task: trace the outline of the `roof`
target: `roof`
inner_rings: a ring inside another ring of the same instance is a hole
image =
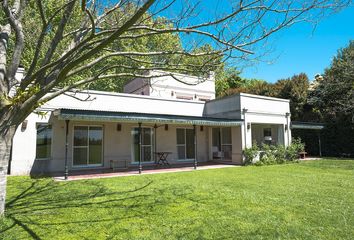
[[[145,113],[160,114],[179,115],[181,114],[191,116],[195,116],[202,117],[205,103],[201,101],[184,100],[174,99],[168,99],[160,97],[141,96],[141,95],[127,94],[91,91],[86,92],[72,92],[65,94],[63,94],[47,102],[39,108],[39,110],[43,109],[47,110],[66,109],[76,109],[96,111],[121,112],[134,112]]]
[[[75,109],[67,109],[64,108],[54,111],[54,116],[57,116],[59,120],[93,121],[118,122],[152,123],[171,124],[193,125],[216,126],[239,126],[243,123],[243,119],[226,119],[222,118],[200,117],[190,116],[176,115],[158,114],[154,114],[131,112],[124,112],[102,111],[85,110]]]
[[[235,93],[231,95],[220,97],[222,98],[217,98],[210,101],[216,101],[229,98],[232,98],[236,96],[239,97],[246,97],[260,99],[269,100],[273,101],[284,102],[289,103],[290,101],[289,99],[279,98],[266,96],[260,95],[251,94],[247,93],[239,92],[241,93]]]
[[[291,124],[291,128],[294,129],[308,129],[317,130],[321,130],[326,126],[322,123],[305,122],[299,122],[293,121]]]

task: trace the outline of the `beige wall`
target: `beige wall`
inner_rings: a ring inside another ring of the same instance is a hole
[[[52,151],[51,158],[46,160],[35,160],[36,138],[35,124],[41,120],[37,117],[32,116],[25,131],[17,133],[13,151],[13,163],[12,174],[28,174],[31,172],[35,174],[53,172],[63,173],[65,161],[65,121],[53,118],[49,121],[52,125]],[[121,131],[117,131],[117,123],[107,122],[97,122],[69,121],[68,146],[68,162],[69,170],[73,170],[72,164],[73,148],[73,130],[75,125],[103,126],[103,165],[101,168],[110,168],[110,160],[126,160],[131,162],[132,158],[132,140],[131,131],[133,127],[138,127],[138,123],[121,123]],[[157,129],[157,151],[173,152],[168,158],[169,163],[178,163],[177,156],[177,145],[176,128],[193,128],[192,126],[174,125],[169,125],[166,131],[163,125]],[[197,136],[197,158],[198,162],[204,162],[210,159],[209,154],[210,148],[209,139],[211,139],[209,133],[211,127],[204,126],[202,132],[200,126],[196,126]],[[241,163],[242,150],[241,149],[241,136],[240,127],[232,127],[232,138],[233,146],[232,161],[236,163]],[[153,127],[153,124],[145,124],[141,127]],[[23,141],[29,139],[27,135],[31,136],[30,142]],[[47,122],[47,119],[41,122]]]

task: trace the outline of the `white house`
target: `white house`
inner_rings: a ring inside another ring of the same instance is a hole
[[[189,163],[196,164],[211,161],[243,164],[242,150],[251,146],[252,142],[289,145],[291,137],[289,100],[245,94],[242,93],[215,100],[215,83],[213,73],[205,79],[179,74],[172,76],[157,77],[163,72],[155,71],[150,79],[133,79],[124,88],[125,93],[116,93],[96,91],[86,91],[72,92],[56,97],[35,111],[45,113],[45,116],[32,113],[17,129],[13,142],[11,161],[11,174],[28,174],[32,173],[59,174],[86,169],[107,169],[116,164],[120,167],[138,167],[143,169],[145,165],[151,165],[161,158],[166,158],[170,164]],[[189,86],[178,81],[189,82]]]

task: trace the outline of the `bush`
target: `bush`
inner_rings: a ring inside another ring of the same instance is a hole
[[[300,138],[294,138],[293,140],[292,138],[292,142],[287,148],[287,152],[286,157],[288,161],[294,161],[298,159],[298,153],[300,152],[304,152],[305,150],[305,145],[302,143]]]
[[[254,161],[256,157],[259,153],[259,149],[257,145],[258,144],[253,144],[252,147],[248,148],[246,148],[243,152],[243,153],[245,160],[244,164],[247,165],[252,164]]]
[[[299,138],[297,139],[293,139],[292,144],[287,147],[280,145],[270,145],[262,144],[260,150],[261,152],[260,157],[260,161],[253,163],[254,158],[256,157],[260,149],[255,145],[245,150],[245,154],[247,164],[253,164],[257,166],[277,164],[282,164],[288,162],[295,162],[298,158],[298,153],[304,151],[305,146],[304,145]],[[252,159],[248,161],[247,159]]]

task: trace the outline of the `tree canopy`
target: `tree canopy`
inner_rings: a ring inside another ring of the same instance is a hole
[[[354,125],[354,41],[350,41],[347,47],[340,49],[337,54],[333,59],[331,65],[326,69],[322,80],[310,95],[310,101],[312,105],[318,109],[327,120],[346,119]]]

